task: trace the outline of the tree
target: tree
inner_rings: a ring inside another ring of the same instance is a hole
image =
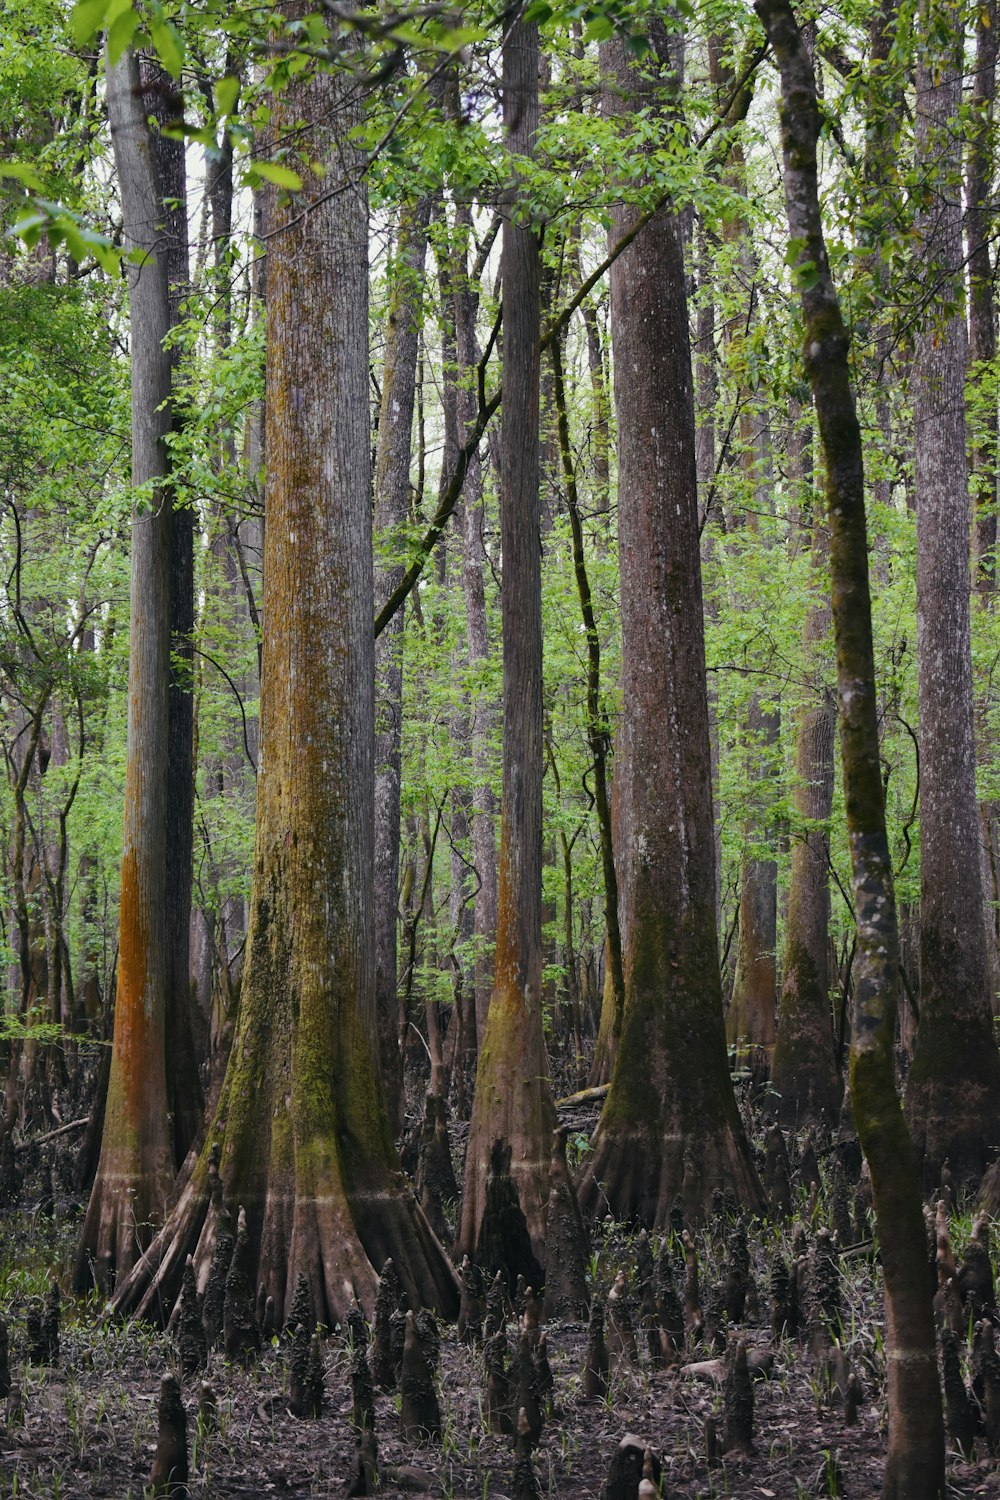
[[[819,206],[816,148],[820,122],[811,60],[787,0],[757,0],[757,6],[781,70],[783,158],[788,229],[804,318],[804,360],[813,391],[826,467],[833,616],[837,657],[842,768],[857,917],[857,948],[850,1078],[855,1121],[870,1169],[882,1256],[886,1299],[889,1411],[889,1444],[882,1490],[883,1500],[937,1500],[944,1492],[944,1438],[922,1210],[913,1148],[894,1085],[894,1033],[898,979],[898,937],[890,855],[885,828],[869,587],[862,445],[848,363],[849,343],[829,265]]]
[[[381,1073],[392,1122],[397,1131],[402,1127],[404,1096],[397,979],[401,721],[402,713],[402,650],[403,610],[398,611],[376,641],[377,721],[376,731],[375,858],[376,1005]],[[375,469],[374,529],[393,552],[399,548],[399,535],[408,517],[410,454],[422,296],[422,281],[430,200],[426,197],[400,209],[395,277],[390,300]],[[382,604],[402,577],[403,565],[394,561],[376,571],[376,603]]]
[[[212,1253],[217,1205],[210,1192],[212,1148],[216,1146],[226,1203],[245,1208],[257,1283],[264,1283],[280,1319],[300,1274],[309,1282],[315,1317],[330,1324],[344,1316],[354,1294],[371,1310],[377,1270],[390,1254],[411,1299],[450,1314],[458,1304],[455,1274],[401,1175],[375,1061],[373,885],[374,691],[372,555],[368,400],[367,205],[359,152],[350,135],[360,117],[362,83],[347,73],[312,70],[294,73],[274,96],[272,127],[279,146],[293,136],[326,171],[321,178],[303,164],[303,192],[272,199],[268,227],[266,415],[267,472],[261,697],[261,750],[252,895],[240,1006],[229,1066],[208,1142],[160,1235],[143,1261],[116,1289],[115,1308],[158,1314],[172,1305],[189,1251],[203,1275]]]
[[[826,525],[820,513],[811,516],[811,559],[816,589],[802,631],[811,679],[809,699],[800,712],[797,725],[794,806],[802,825],[793,834],[780,1002],[771,1079],[778,1096],[778,1115],[791,1126],[807,1121],[834,1124],[842,1102],[843,1090],[834,1049],[830,996],[830,914],[828,821],[833,807],[836,706],[827,678],[831,609],[823,588],[829,563]],[[794,455],[799,482],[811,480],[811,464],[802,463],[813,435],[811,418],[806,435],[793,432],[790,459]]]
[[[671,207],[663,205],[611,268],[611,322],[619,444],[618,520],[622,583],[623,710],[618,757],[629,769],[620,791],[627,798],[629,915],[624,940],[624,1007],[610,1088],[580,1183],[581,1206],[663,1226],[678,1193],[692,1216],[703,1213],[715,1187],[731,1188],[746,1205],[761,1205],[761,1192],[733,1095],[726,1054],[717,941],[711,776],[698,526],[694,412],[681,220]],[[617,116],[642,108],[659,115],[678,86],[665,25],[652,20],[643,76],[619,38],[601,47],[607,111]],[[616,240],[635,225],[638,209],[626,204],[614,209],[612,234]]]
[[[166,341],[170,326],[168,259],[158,244],[163,202],[144,112],[138,61],[131,49],[107,69],[108,106],[128,247],[145,255],[129,272],[132,362],[132,479],[141,492],[133,513],[128,730],[118,969],[112,1057],[100,1159],[78,1248],[76,1281],[86,1284],[92,1272],[102,1286],[129,1270],[165,1213],[174,1175],[165,1063],[166,1005],[168,978],[166,813],[171,621],[170,611],[171,511],[168,497],[171,370]]]
[[[537,1261],[543,1265],[551,1133],[556,1121],[549,1088],[542,1020],[542,948],[541,915],[543,729],[542,710],[541,555],[539,489],[540,275],[538,240],[519,181],[519,159],[532,156],[538,121],[539,40],[537,24],[520,17],[512,24],[503,45],[503,110],[513,175],[503,199],[502,260],[504,347],[500,492],[501,502],[503,686],[503,769],[497,929],[494,980],[484,1036],[480,1046],[456,1255],[477,1256],[487,1202],[487,1180],[498,1143],[510,1153],[510,1172]]]
[[[470,820],[472,849],[477,878],[473,915],[476,944],[475,995],[477,1044],[484,1039],[491,989],[491,951],[496,935],[498,878],[495,826],[496,797],[490,781],[490,741],[496,717],[495,707],[486,694],[478,693],[470,704],[469,727],[474,780]],[[469,459],[458,518],[461,540],[461,568],[470,666],[482,669],[491,657],[484,583],[486,553],[483,538],[483,496],[482,463],[475,452]],[[481,356],[476,337],[476,314],[479,298],[477,267],[468,267],[468,243],[473,223],[468,203],[456,204],[455,267],[452,276],[456,354],[456,380],[459,423],[463,439],[473,431],[477,412],[475,373]]]
[[[970,509],[966,465],[966,325],[961,299],[963,257],[960,136],[956,128],[962,97],[964,11],[945,0],[925,0],[917,76],[917,163],[927,183],[920,223],[924,263],[932,267],[946,305],[931,308],[916,339],[912,377],[918,553],[917,574],[921,843],[920,1009],[916,1048],[907,1086],[906,1107],[926,1187],[935,1186],[946,1158],[959,1179],[978,1178],[985,1165],[984,1146],[1000,1137],[1000,1056],[993,1036],[979,855],[980,828],[976,798],[970,631],[969,558]]]
[[[179,503],[172,483],[165,492],[170,538],[170,661],[168,689],[166,824],[166,936],[165,1063],[175,1165],[179,1166],[193,1144],[201,1122],[203,1099],[192,1030],[190,987],[190,930],[192,881],[194,785],[193,740],[194,507]],[[171,78],[155,60],[140,63],[143,102],[156,126],[147,135],[160,195],[157,254],[166,257],[170,328],[175,331],[182,320],[184,299],[189,291],[189,263],[185,142],[164,133],[173,115]],[[184,421],[176,393],[183,346],[178,339],[170,347],[171,429],[176,434]]]

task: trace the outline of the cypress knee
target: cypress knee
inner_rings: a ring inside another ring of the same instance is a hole
[[[188,1465],[186,1416],[176,1376],[165,1374],[161,1381],[158,1415],[158,1437],[151,1477],[151,1489],[157,1500],[187,1500]]]

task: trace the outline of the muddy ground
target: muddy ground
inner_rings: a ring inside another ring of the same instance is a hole
[[[546,1422],[534,1463],[541,1495],[593,1500],[601,1498],[610,1458],[625,1432],[637,1434],[662,1456],[664,1496],[699,1497],[877,1496],[884,1445],[881,1342],[875,1267],[867,1257],[849,1261],[843,1281],[844,1339],[867,1392],[856,1426],[849,1428],[817,1362],[794,1340],[777,1343],[772,1377],[755,1383],[754,1455],[709,1466],[705,1451],[705,1419],[720,1410],[721,1393],[712,1383],[640,1365],[616,1370],[606,1401],[584,1400],[580,1390],[587,1330],[580,1324],[552,1323],[546,1336],[555,1380],[555,1410]],[[26,1363],[23,1320],[30,1296],[44,1292],[51,1271],[66,1273],[73,1231],[22,1213],[4,1227],[0,1289],[10,1331],[13,1389],[0,1439],[0,1495],[41,1497],[141,1497],[148,1485],[156,1439],[158,1386],[162,1372],[177,1366],[170,1338],[137,1324],[103,1322],[99,1305],[64,1299],[59,1361],[52,1367]],[[337,1330],[325,1344],[325,1406],[318,1420],[296,1420],[287,1413],[287,1350],[277,1341],[249,1371],[212,1356],[207,1375],[218,1400],[218,1430],[206,1432],[197,1415],[201,1376],[185,1381],[192,1497],[341,1495],[354,1450],[345,1346]],[[398,1399],[379,1395],[377,1406],[379,1461],[384,1470],[406,1466],[405,1487],[387,1478],[385,1496],[425,1493],[465,1500],[510,1496],[511,1441],[489,1435],[482,1421],[482,1358],[445,1329],[439,1385],[444,1430],[441,1444],[416,1449],[400,1440]],[[764,1293],[744,1332],[755,1345],[769,1345],[765,1258],[777,1241],[777,1230],[763,1225],[753,1237],[755,1277]],[[953,1460],[950,1469],[953,1496],[1000,1495],[1000,1477],[991,1462],[968,1466]],[[607,1225],[594,1268],[605,1286],[619,1264],[629,1264],[629,1237]],[[724,1230],[699,1237],[704,1274],[724,1262]]]
[[[845,1496],[857,1500],[878,1496],[885,1439],[881,1297],[876,1248],[863,1244],[840,1259],[842,1342],[866,1393],[856,1425],[848,1427],[825,1362],[796,1340],[771,1340],[769,1272],[775,1250],[790,1257],[791,1225],[753,1222],[749,1230],[753,1287],[740,1335],[752,1346],[774,1348],[771,1375],[754,1383],[754,1455],[707,1461],[705,1420],[721,1413],[721,1388],[678,1369],[653,1369],[640,1336],[640,1365],[615,1369],[606,1400],[586,1400],[580,1387],[587,1332],[582,1324],[553,1322],[546,1333],[556,1392],[533,1463],[541,1496],[602,1500],[610,1462],[623,1435],[633,1432],[660,1455],[663,1470],[662,1495],[676,1498]],[[25,1182],[21,1209],[0,1219],[0,1306],[10,1333],[13,1394],[0,1409],[0,1496],[138,1498],[150,1493],[160,1377],[179,1366],[171,1338],[140,1324],[108,1322],[99,1301],[66,1295],[81,1204],[58,1197],[54,1219],[31,1207],[31,1183]],[[325,1399],[321,1417],[302,1421],[288,1414],[288,1347],[275,1339],[250,1369],[230,1364],[216,1351],[205,1374],[183,1381],[191,1475],[188,1490],[193,1497],[340,1496],[351,1468],[354,1451],[347,1349],[339,1329],[324,1343]],[[377,1440],[383,1494],[387,1497],[424,1493],[464,1500],[511,1496],[512,1440],[491,1435],[484,1426],[482,1355],[459,1344],[453,1327],[442,1331],[439,1387],[444,1433],[440,1443],[416,1449],[401,1439],[398,1397],[377,1396]],[[28,1363],[24,1321],[32,1298],[44,1296],[54,1276],[64,1287],[59,1359],[52,1365]],[[619,1268],[635,1272],[635,1240],[623,1227],[606,1221],[595,1233],[590,1280],[605,1296]],[[725,1277],[734,1221],[722,1213],[696,1235],[703,1297]],[[1000,1473],[985,1451],[976,1465],[949,1458],[951,1496],[1000,1496]],[[212,1383],[219,1416],[213,1430],[197,1414],[202,1377]],[[806,1190],[799,1188],[793,1216],[816,1227],[826,1212],[823,1196],[810,1212]],[[953,1218],[952,1239],[959,1257],[972,1224],[970,1213]],[[592,1109],[567,1118],[581,1146],[597,1113]],[[677,1289],[683,1289],[683,1249],[674,1243]],[[692,1344],[685,1358],[704,1361],[713,1351]],[[460,1166],[463,1129],[454,1130],[456,1163]],[[994,1266],[1000,1246],[1000,1225],[993,1226]]]

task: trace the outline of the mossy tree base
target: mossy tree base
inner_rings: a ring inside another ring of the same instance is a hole
[[[627,954],[625,1024],[608,1096],[576,1188],[582,1211],[599,1217],[606,1213],[653,1228],[666,1228],[675,1198],[681,1197],[686,1218],[695,1223],[704,1217],[715,1189],[731,1190],[745,1207],[763,1212],[763,1194],[733,1094],[726,1053],[714,942],[704,952],[704,984],[697,983],[698,967],[689,956],[685,965],[665,942],[644,975],[633,958],[634,938]],[[633,933],[641,920],[641,905],[637,902]]]
[[[466,1254],[476,1262],[487,1202],[487,1184],[491,1159],[498,1142],[510,1150],[510,1174],[528,1229],[532,1251],[539,1264],[545,1265],[545,1217],[549,1188],[550,1144],[557,1121],[549,1087],[538,996],[537,1014],[531,1015],[518,995],[504,996],[495,990],[488,1014],[486,1034],[479,1054],[473,1112],[468,1145],[460,1224],[455,1250],[456,1259]]]
[[[412,1302],[454,1317],[460,1300],[457,1276],[401,1175],[377,1069],[374,928],[374,659],[368,384],[368,220],[360,153],[349,142],[361,108],[353,83],[338,73],[302,73],[274,100],[274,139],[307,137],[310,158],[328,164],[325,178],[308,172],[302,197],[270,200],[266,357],[267,458],[261,686],[261,742],[252,893],[239,1012],[223,1090],[205,1150],[191,1168],[173,1213],[141,1263],[116,1288],[112,1306],[163,1321],[172,1310],[189,1252],[200,1282],[208,1276],[220,1195],[232,1212],[245,1209],[252,1286],[263,1285],[280,1323],[299,1277],[306,1278],[316,1319],[330,1325],[344,1317],[354,1296],[372,1312],[379,1269],[390,1256]],[[210,1191],[209,1151],[218,1144],[222,1195]]]

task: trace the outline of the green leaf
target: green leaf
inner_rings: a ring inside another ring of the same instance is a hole
[[[83,263],[87,258],[88,248],[78,226],[70,220],[64,220],[61,224],[65,244],[72,258],[79,264]]]
[[[20,162],[0,163],[0,178],[12,178],[31,190],[42,192],[43,185],[38,175],[29,164]]]
[[[150,34],[153,45],[162,64],[171,77],[179,79],[183,64],[183,45],[180,35],[171,22],[161,19],[155,19],[150,22]]]
[[[21,239],[27,249],[33,249],[37,244],[41,236],[42,229],[48,222],[48,216],[43,212],[33,209],[20,213],[14,225],[7,233],[9,237]]]
[[[103,26],[108,9],[108,0],[77,0],[72,13],[71,28],[74,39],[78,45],[84,45],[92,41]]]
[[[240,81],[238,77],[227,76],[219,81],[215,88],[215,107],[217,116],[223,117],[232,113],[238,100],[240,89]]]
[[[121,57],[128,47],[139,24],[139,15],[128,5],[115,19],[108,28],[107,43],[109,60],[113,66]]]
[[[793,278],[798,289],[804,291],[809,290],[817,284],[819,277],[819,272],[815,262],[810,260],[801,262],[793,269]]]
[[[587,40],[599,42],[610,39],[614,34],[614,26],[610,18],[605,15],[598,15],[589,21],[585,34]]]
[[[289,191],[297,191],[301,189],[303,184],[300,175],[288,167],[272,162],[255,162],[252,170],[263,179]]]

